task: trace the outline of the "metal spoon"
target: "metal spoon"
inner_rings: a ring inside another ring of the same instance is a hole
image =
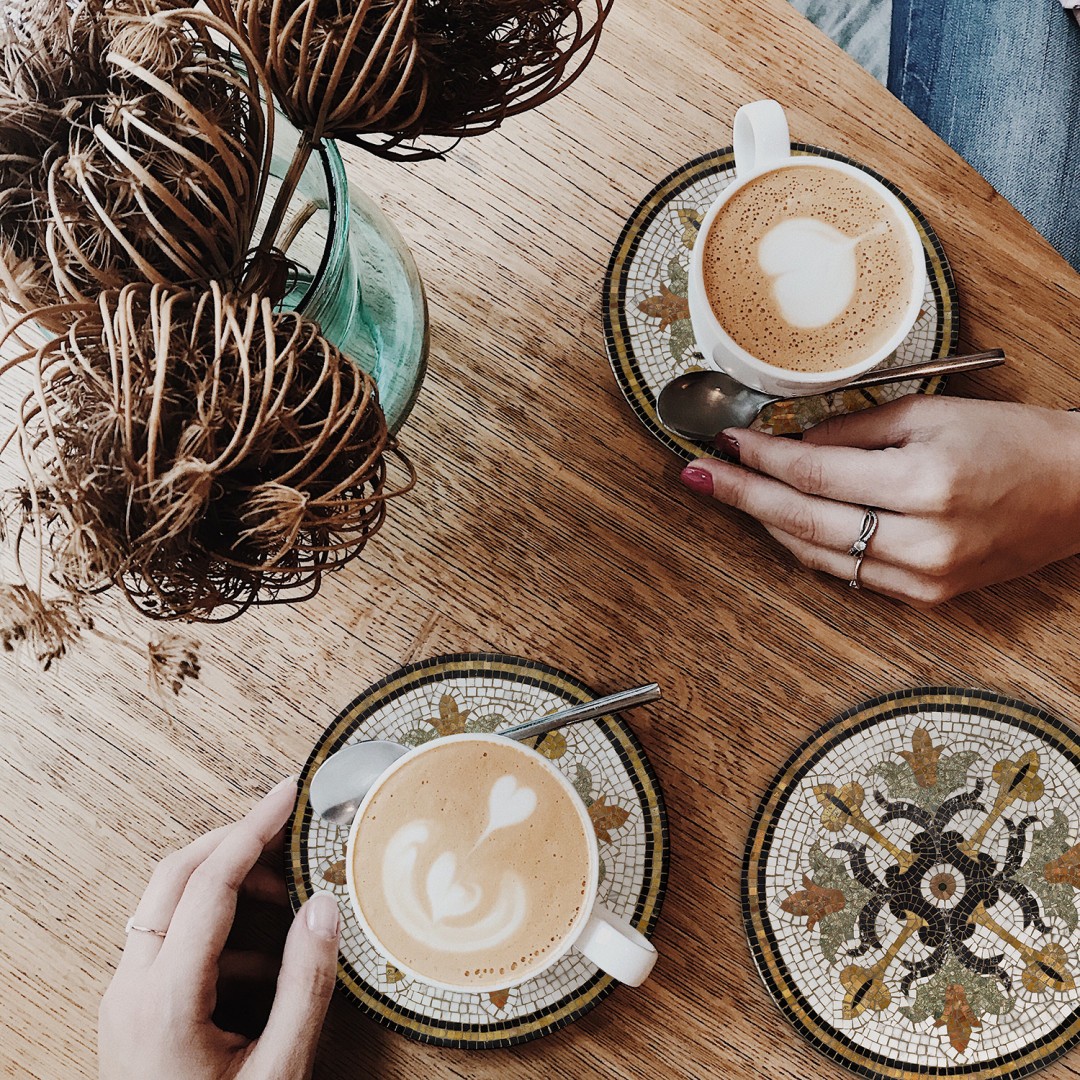
[[[409,747],[387,740],[369,740],[348,745],[331,755],[317,770],[311,781],[309,799],[313,812],[332,824],[344,828],[349,827],[362,800],[373,783],[392,763],[409,752]],[[656,700],[661,697],[661,690],[655,682],[641,687],[623,691],[570,707],[495,733],[519,741],[542,735],[552,730],[599,717],[622,709]]]
[[[745,386],[724,372],[716,370],[700,370],[677,376],[662,388],[657,399],[657,415],[663,426],[687,438],[710,441],[727,427],[748,427],[768,404],[789,399],[781,396],[773,396]],[[842,389],[875,386],[924,377],[970,371],[997,366],[1005,362],[1003,350],[997,349],[987,352],[874,371],[846,382]]]

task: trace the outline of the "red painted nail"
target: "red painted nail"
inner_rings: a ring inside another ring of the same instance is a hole
[[[680,475],[681,482],[690,490],[700,495],[713,495],[713,480],[711,474],[706,470],[692,466],[687,466],[682,471]]]
[[[737,463],[740,459],[740,449],[738,441],[726,432],[720,432],[715,439],[715,446],[724,454],[732,459]]]

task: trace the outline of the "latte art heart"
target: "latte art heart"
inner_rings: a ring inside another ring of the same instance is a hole
[[[785,321],[797,328],[819,328],[827,325],[839,317],[851,303],[856,287],[856,246],[864,237],[850,238],[829,223],[811,218],[793,218],[781,222],[766,233],[758,246],[758,261],[762,270],[773,279],[773,295]],[[876,235],[875,229],[866,235]]]
[[[438,924],[452,917],[467,914],[476,908],[480,900],[482,891],[479,887],[460,884],[456,879],[457,869],[457,857],[451,852],[443,852],[433,862],[426,876],[426,892],[433,924]]]
[[[508,828],[526,821],[535,811],[537,804],[536,792],[531,788],[520,786],[515,776],[508,774],[499,777],[492,786],[488,800],[488,825],[476,844],[482,843],[489,835],[500,829]]]

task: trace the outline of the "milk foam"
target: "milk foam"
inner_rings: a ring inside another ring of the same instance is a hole
[[[523,882],[510,870],[489,886],[470,880],[467,865],[459,866],[458,856],[452,851],[438,850],[430,822],[417,821],[403,827],[390,839],[384,855],[382,881],[385,902],[406,934],[433,950],[452,953],[467,953],[490,949],[508,940],[522,928],[528,910]],[[425,875],[418,870],[424,864],[428,867]]]
[[[546,954],[561,943],[580,917],[591,857],[576,801],[547,769],[514,743],[450,741],[402,764],[365,808],[353,847],[353,879],[364,916],[386,951],[400,963],[439,982],[473,988],[496,988],[545,963]]]
[[[894,334],[907,312],[913,268],[910,251],[893,208],[874,189],[847,174],[813,165],[780,168],[758,177],[736,192],[716,217],[705,240],[703,268],[705,292],[721,326],[745,351],[769,364],[798,371],[828,371],[850,366],[878,351]]]

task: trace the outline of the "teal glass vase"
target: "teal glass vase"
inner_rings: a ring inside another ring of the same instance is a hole
[[[311,154],[288,207],[274,246],[285,251],[290,263],[288,290],[280,308],[296,311],[319,324],[325,337],[374,378],[390,431],[398,431],[412,410],[426,369],[429,340],[428,312],[424,290],[413,258],[399,232],[373,201],[349,183],[340,154],[334,142],[325,139]],[[263,207],[266,213],[300,143],[297,131],[279,112],[275,118],[275,136],[270,179]]]

